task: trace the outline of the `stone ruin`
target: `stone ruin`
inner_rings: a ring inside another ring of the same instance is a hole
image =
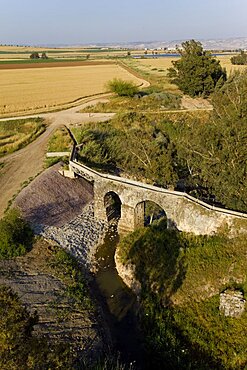
[[[225,316],[230,317],[240,317],[243,313],[245,309],[245,305],[246,301],[244,298],[243,293],[239,290],[228,289],[226,290],[220,294],[220,304],[219,309]]]

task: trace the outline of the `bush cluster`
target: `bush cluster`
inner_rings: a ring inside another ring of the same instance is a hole
[[[246,65],[247,63],[247,54],[242,51],[241,51],[239,55],[233,56],[231,59],[231,63],[234,65]]]
[[[15,209],[11,209],[0,221],[0,259],[7,259],[23,255],[30,249],[33,241],[33,233],[30,227],[26,221],[22,219],[19,211]]]
[[[119,96],[123,96],[132,97],[136,94],[138,93],[138,88],[133,82],[121,80],[116,78],[108,82],[107,87],[111,92],[115,93]]]

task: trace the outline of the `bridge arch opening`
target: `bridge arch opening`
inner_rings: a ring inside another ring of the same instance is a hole
[[[139,227],[148,226],[161,219],[165,221],[166,227],[167,225],[167,216],[165,210],[158,204],[152,201],[146,200],[137,204],[135,208],[135,227]]]
[[[122,203],[117,193],[111,191],[107,193],[106,193],[104,197],[104,205],[106,210],[106,214],[107,220],[109,223],[116,222],[121,218],[121,211]]]

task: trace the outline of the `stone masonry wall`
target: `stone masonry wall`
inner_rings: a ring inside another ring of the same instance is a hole
[[[168,220],[168,225],[175,227],[180,231],[191,232],[198,235],[210,235],[215,233],[222,227],[227,226],[231,229],[247,233],[247,215],[242,213],[213,207],[190,196],[185,193],[175,191],[171,191],[139,182],[115,176],[101,174],[83,165],[74,162],[70,162],[71,170],[80,176],[90,179],[94,184],[94,189],[95,217],[100,220],[106,221],[106,212],[104,202],[105,195],[109,192],[115,192],[119,197],[122,203],[121,216],[119,223],[119,231],[123,233],[133,231],[140,223],[140,208],[137,206],[142,202],[149,200],[154,202],[164,209]]]

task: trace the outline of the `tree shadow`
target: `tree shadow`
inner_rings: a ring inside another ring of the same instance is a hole
[[[131,249],[129,250],[128,257],[132,263],[134,263],[136,267],[136,278],[141,282],[143,292],[151,293],[156,293],[162,301],[162,304],[166,306],[172,304],[172,297],[179,289],[182,285],[187,273],[187,267],[185,254],[186,243],[180,232],[174,229],[167,229],[166,224],[166,220],[162,220],[146,228],[139,238],[133,242]]]

